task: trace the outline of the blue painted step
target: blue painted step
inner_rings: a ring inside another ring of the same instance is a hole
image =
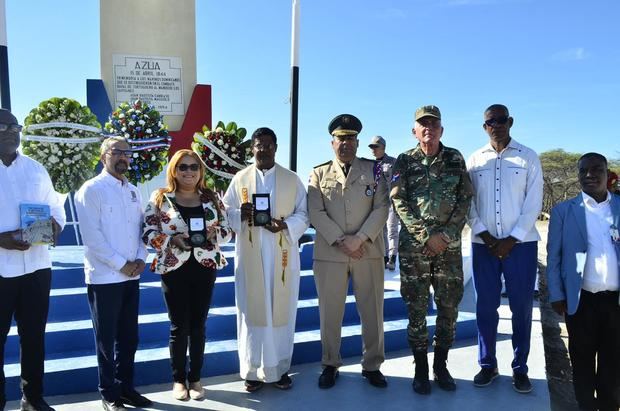
[[[95,354],[94,339],[90,317],[84,320],[48,323],[46,334],[46,359],[60,358],[65,352],[79,351],[89,354]],[[139,349],[156,346],[164,346],[168,344],[169,324],[168,317],[164,307],[164,312],[153,314],[141,314],[139,318],[139,334],[140,342]],[[236,338],[236,306],[211,308],[207,322],[207,335],[208,341],[215,341],[232,339]],[[298,306],[296,325],[296,331],[307,331],[316,328],[319,322],[318,299],[304,299],[299,301]],[[385,314],[385,321],[407,317],[406,309],[398,291],[390,291],[385,294],[384,310]],[[19,362],[19,340],[15,326],[10,330],[5,349],[5,363]],[[343,325],[352,325],[360,323],[353,296],[349,295],[346,302]]]
[[[46,361],[45,389],[46,395],[57,395],[81,392],[94,392],[97,388],[96,356],[68,352],[65,358]],[[144,385],[171,381],[168,347],[140,349],[136,354],[135,385]],[[237,344],[235,339],[206,344],[206,356],[202,376],[212,376],[238,372]],[[295,336],[295,349],[293,359],[294,364],[319,361],[321,350],[319,329],[297,332]],[[407,320],[385,321],[385,340],[386,352],[407,348],[406,332]],[[343,357],[361,355],[360,325],[343,326],[341,352]],[[19,364],[7,364],[5,366],[7,399],[11,400],[19,398]],[[460,313],[457,328],[457,339],[470,338],[476,335],[475,316],[470,313]],[[434,333],[435,316],[428,316],[427,321],[430,333]]]

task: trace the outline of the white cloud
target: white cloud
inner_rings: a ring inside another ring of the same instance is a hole
[[[550,58],[555,61],[578,61],[583,60],[589,57],[589,55],[583,47],[575,47],[577,48],[572,48],[559,51],[555,53]]]

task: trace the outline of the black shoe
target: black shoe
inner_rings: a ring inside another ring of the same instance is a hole
[[[338,368],[331,366],[326,366],[323,371],[320,377],[318,382],[319,388],[323,389],[327,389],[333,387],[339,374]]]
[[[497,368],[482,368],[481,370],[474,378],[473,384],[477,387],[484,387],[490,385],[494,379],[498,377],[499,375]]]
[[[20,410],[25,411],[54,411],[54,409],[46,403],[46,401],[42,398],[35,400],[30,400],[23,396],[20,402]]]
[[[447,364],[448,350],[442,347],[436,346],[434,352],[433,372],[434,378],[440,388],[446,391],[456,391],[456,385],[454,380],[447,369]]]
[[[262,381],[252,380],[245,380],[245,388],[247,392],[253,392],[258,390],[263,387],[264,383]]]
[[[132,406],[140,408],[147,407],[153,404],[152,401],[138,393],[137,391],[133,390],[131,391],[126,391],[121,394],[120,399],[123,403],[128,404]]]
[[[362,376],[366,378],[370,384],[376,387],[383,388],[387,387],[387,381],[385,377],[380,370],[371,371],[362,370]]]
[[[281,376],[280,380],[273,384],[277,387],[282,390],[287,390],[291,388],[292,384],[292,380],[288,374],[289,373],[285,373]]]
[[[532,391],[532,386],[527,374],[523,373],[513,373],[513,388],[518,392],[523,394],[528,393]]]
[[[429,371],[428,360],[426,351],[414,351],[415,371],[414,379],[412,383],[413,389],[416,393],[423,395],[427,395],[431,393],[431,386],[429,380]]]
[[[394,271],[395,269],[396,257],[395,255],[391,255],[388,260],[386,264],[386,268],[391,271]]]
[[[102,399],[103,409],[106,411],[117,411],[128,410],[124,406],[123,402],[119,400],[111,402],[109,402],[104,399]]]

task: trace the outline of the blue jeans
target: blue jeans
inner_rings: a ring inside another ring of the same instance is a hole
[[[122,392],[133,390],[134,358],[138,343],[139,280],[130,280],[120,283],[93,285],[87,285],[88,297],[92,318],[97,354],[99,381],[99,390],[102,396],[106,401],[113,402],[119,399]]]
[[[533,296],[537,270],[537,242],[517,243],[506,258],[501,260],[490,253],[486,245],[474,243],[472,245],[473,276],[476,293],[476,314],[478,330],[479,363],[482,368],[497,368],[496,348],[497,328],[499,320],[498,308],[501,302],[501,277],[503,272],[512,318],[512,343],[514,355],[511,365],[514,373],[528,373],[527,360],[530,348]]]

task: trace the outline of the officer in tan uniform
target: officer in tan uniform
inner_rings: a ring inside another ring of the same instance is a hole
[[[383,303],[384,289],[384,243],[382,231],[388,217],[387,185],[375,168],[375,162],[356,157],[359,142],[357,137],[362,128],[361,122],[353,115],[343,114],[334,118],[330,123],[328,129],[333,138],[331,145],[336,156],[333,160],[315,167],[311,173],[308,189],[308,209],[311,223],[316,229],[313,267],[319,299],[323,372],[319,379],[319,388],[329,388],[333,386],[338,375],[338,367],[342,365],[340,353],[342,323],[349,280],[353,281],[357,308],[361,318],[363,347],[362,374],[373,386],[386,387],[387,381],[379,369],[384,359]]]

